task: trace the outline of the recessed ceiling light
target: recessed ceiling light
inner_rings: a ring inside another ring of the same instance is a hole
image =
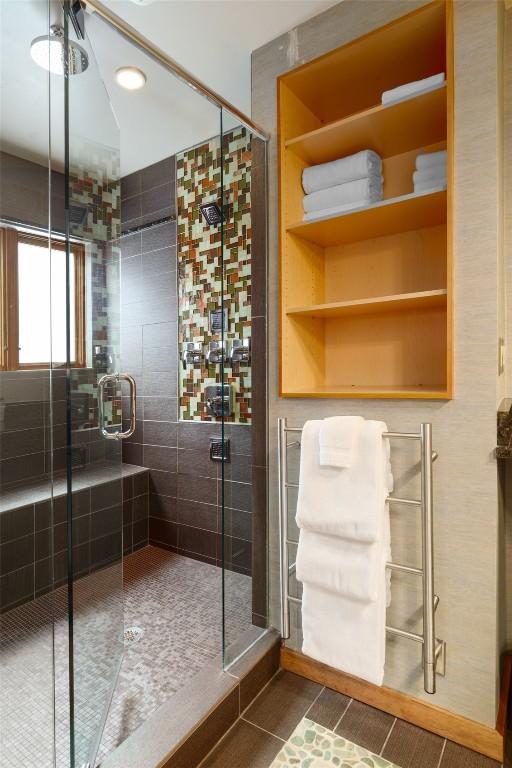
[[[147,79],[145,73],[141,70],[135,67],[129,66],[118,68],[115,72],[115,77],[117,84],[128,90],[136,90],[142,88],[145,84]]]

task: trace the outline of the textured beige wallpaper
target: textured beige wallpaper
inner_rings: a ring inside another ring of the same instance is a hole
[[[496,715],[498,623],[497,618],[498,518],[497,473],[493,452],[496,436],[496,400],[504,389],[497,375],[499,252],[499,137],[498,125],[499,73],[497,40],[500,24],[500,5],[494,0],[454,0],[456,93],[454,298],[455,398],[449,402],[339,400],[335,401],[283,399],[278,398],[277,309],[278,305],[277,238],[276,77],[289,68],[324,53],[424,4],[415,0],[346,0],[253,53],[253,119],[273,134],[269,150],[269,247],[270,499],[271,614],[274,625],[279,626],[276,417],[287,416],[291,425],[302,425],[305,419],[352,413],[386,420],[390,429],[413,431],[421,421],[431,421],[439,459],[435,466],[435,503],[436,589],[441,599],[437,617],[437,635],[448,643],[446,677],[438,679],[438,692],[433,698],[422,692],[421,653],[415,643],[400,639],[388,641],[385,684],[494,727]],[[393,558],[398,561],[415,563],[419,555],[419,521],[414,511],[396,508],[393,512]],[[418,627],[420,596],[414,578],[402,575],[393,577],[393,602],[388,621],[407,627]],[[393,448],[397,495],[414,492],[418,487],[418,467],[413,445]]]

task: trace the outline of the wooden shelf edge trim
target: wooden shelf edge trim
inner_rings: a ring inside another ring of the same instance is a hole
[[[296,146],[313,138],[322,137],[331,132],[335,132],[347,125],[353,122],[380,114],[380,113],[398,108],[404,103],[414,101],[419,102],[422,98],[438,91],[443,91],[447,94],[447,84],[446,80],[444,82],[420,93],[412,95],[390,104],[378,104],[365,110],[361,111],[332,122],[324,124],[318,128],[295,137],[285,140],[284,144],[285,148],[293,150]]]
[[[298,392],[284,390],[280,391],[280,397],[287,398],[302,398],[325,399],[331,398],[346,399],[406,399],[451,400],[453,395],[450,390],[430,390],[426,389],[422,390],[389,390],[361,391],[356,388],[351,389],[341,390],[310,391]]]
[[[338,309],[340,314],[351,314],[351,310],[355,312],[360,311],[371,313],[375,311],[392,311],[407,308],[414,309],[415,304],[424,304],[428,302],[430,306],[440,306],[447,300],[447,289],[438,289],[434,290],[399,294],[347,301],[335,302],[293,308],[286,310],[286,314],[300,316],[312,314],[318,312],[318,316],[335,316]]]
[[[488,757],[502,763],[504,756],[503,736],[495,729],[385,686],[380,687],[354,677],[307,657],[301,653],[282,646],[280,657],[281,667],[300,676],[304,677],[422,728]]]

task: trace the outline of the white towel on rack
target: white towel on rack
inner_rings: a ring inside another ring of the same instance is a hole
[[[302,175],[302,184],[304,192],[308,194],[351,181],[375,175],[380,175],[382,170],[382,161],[378,154],[372,150],[363,150],[352,155],[328,162],[305,168]]]
[[[384,422],[365,420],[361,428],[352,465],[345,469],[321,466],[319,462],[319,438],[322,421],[307,421],[302,431],[299,488],[296,519],[298,527],[314,532],[369,543],[382,540],[386,498],[392,490],[389,441],[381,435],[388,430]]]
[[[382,97],[382,104],[387,105],[413,96],[437,87],[443,83],[445,79],[445,73],[444,72],[416,81],[410,82],[389,90],[383,92]]]
[[[389,558],[389,546],[383,554],[383,542],[367,544],[300,530],[296,562],[296,576],[297,580],[339,595],[363,602],[374,602],[379,598],[380,583],[385,577],[384,564]],[[387,521],[384,526],[389,528],[389,511],[386,509]],[[384,540],[389,541],[388,534]]]
[[[381,589],[378,600],[370,602],[363,602],[344,597],[315,586],[305,583],[303,587],[302,600],[302,631],[303,637],[302,652],[308,656],[335,668],[378,685],[383,683],[385,659],[386,591]]]
[[[305,195],[303,199],[303,207],[306,214],[333,207],[357,203],[361,204],[375,202],[382,199],[383,189],[383,179],[381,175],[376,175],[340,184]]]
[[[322,466],[343,467],[348,467],[352,464],[358,438],[364,419],[359,416],[339,416],[324,419],[320,428],[319,441],[319,461]]]

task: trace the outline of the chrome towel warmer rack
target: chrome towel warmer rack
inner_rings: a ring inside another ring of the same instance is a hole
[[[419,440],[421,455],[421,499],[411,499],[388,496],[388,503],[421,508],[422,538],[422,568],[396,563],[387,563],[387,569],[413,574],[422,578],[423,592],[423,630],[421,634],[390,626],[386,626],[387,633],[414,641],[423,646],[424,690],[430,694],[436,693],[436,666],[438,658],[444,653],[444,642],[435,639],[435,614],[440,598],[434,593],[433,522],[433,497],[432,466],[438,455],[432,448],[432,425],[428,423],[421,423],[419,433],[391,432],[383,432],[383,437],[395,439]],[[287,451],[295,442],[289,444],[287,438],[288,433],[301,435],[302,427],[288,427],[286,418],[278,418],[278,425],[280,544],[281,612],[281,623],[283,640],[290,638],[290,603],[301,605],[302,599],[289,595],[289,578],[295,569],[295,563],[289,564],[288,545],[297,545],[298,541],[290,540],[288,533],[288,488],[298,488],[298,484],[289,482],[288,473]]]

